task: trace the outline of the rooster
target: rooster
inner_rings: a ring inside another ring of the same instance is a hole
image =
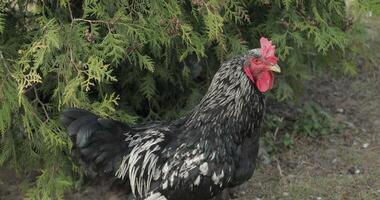
[[[66,109],[60,116],[60,121],[74,141],[74,146],[86,168],[97,175],[122,182],[128,199],[147,200],[204,200],[216,198],[222,194],[224,189],[236,186],[248,180],[253,174],[259,145],[260,127],[264,110],[264,93],[273,88],[274,76],[273,72],[280,72],[275,53],[275,47],[267,38],[260,38],[261,48],[250,50],[245,54],[224,62],[216,73],[206,94],[198,105],[184,117],[173,121],[154,122],[142,125],[131,125],[115,120],[102,118],[88,111],[75,108]]]

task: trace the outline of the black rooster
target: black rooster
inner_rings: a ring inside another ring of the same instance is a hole
[[[90,112],[81,109],[71,108],[64,111],[61,116],[61,123],[65,126],[75,142],[75,146],[87,168],[101,176],[122,181],[125,185],[125,190],[129,195],[128,199],[163,200],[205,200],[220,195],[225,188],[233,187],[246,181],[252,176],[258,151],[258,142],[260,129],[264,108],[264,97],[263,93],[272,88],[274,77],[272,71],[280,72],[274,52],[274,46],[266,38],[260,38],[261,49],[251,50],[246,54],[223,63],[215,75],[207,93],[196,107],[186,116],[177,120],[168,122],[156,122],[149,124],[132,126],[115,120],[101,118]]]

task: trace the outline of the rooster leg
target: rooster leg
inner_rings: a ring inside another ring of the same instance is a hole
[[[223,191],[211,199],[212,200],[231,200],[230,192],[229,189],[224,189]]]

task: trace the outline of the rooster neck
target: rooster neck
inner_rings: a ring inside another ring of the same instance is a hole
[[[189,131],[194,131],[197,136],[196,138],[213,141],[216,146],[220,145],[224,146],[230,142],[240,144],[245,137],[249,137],[259,128],[264,106],[264,95],[255,88],[243,71],[242,67],[245,61],[245,57],[239,57],[223,64],[214,77],[207,93],[195,109],[191,113],[184,127]]]

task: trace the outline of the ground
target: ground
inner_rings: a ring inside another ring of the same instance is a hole
[[[323,108],[330,111],[336,120],[346,125],[342,132],[323,137],[317,140],[303,138],[296,140],[294,147],[285,151],[276,157],[280,158],[278,162],[273,162],[268,165],[260,164],[252,179],[238,191],[239,200],[264,199],[341,199],[345,200],[370,199],[380,199],[380,88],[380,73],[373,73],[363,72],[360,77],[352,78],[342,78],[338,80],[334,80],[329,77],[321,77],[313,80],[307,92],[309,101],[317,102]]]
[[[307,83],[305,94],[301,101],[306,102],[314,102],[318,104],[325,110],[329,111],[336,121],[345,126],[339,133],[327,135],[316,140],[308,138],[296,138],[293,148],[283,149],[282,153],[275,156],[280,159],[273,160],[269,163],[259,162],[258,167],[253,177],[246,183],[235,190],[234,197],[239,200],[272,199],[294,200],[301,199],[319,200],[330,199],[354,200],[361,199],[365,200],[380,199],[380,76],[379,68],[359,63],[359,72],[357,76],[351,77],[333,77],[325,75],[321,75]],[[19,181],[11,170],[0,169],[0,200],[22,199]],[[116,195],[98,187],[88,187],[79,192],[68,193],[66,199],[118,199]],[[378,35],[379,30],[373,30],[372,36]],[[278,129],[279,135],[285,130]]]

